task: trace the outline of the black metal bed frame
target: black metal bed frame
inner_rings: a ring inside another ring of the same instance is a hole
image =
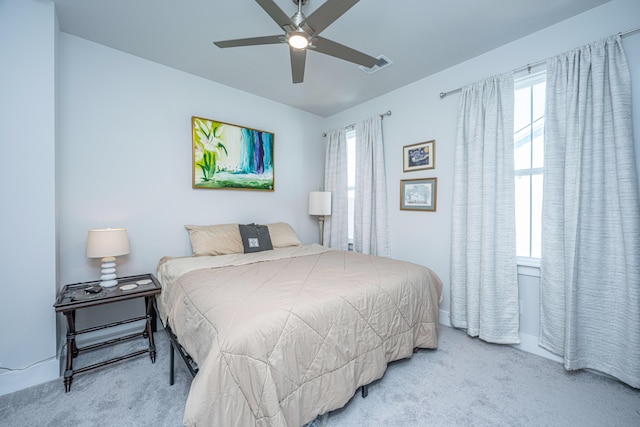
[[[165,330],[169,337],[171,342],[170,357],[170,385],[173,385],[175,381],[174,373],[175,359],[176,350],[183,360],[187,368],[193,377],[195,377],[199,370],[197,364],[189,354],[182,346],[178,341],[177,337],[173,332],[168,322],[166,322],[165,326]]]

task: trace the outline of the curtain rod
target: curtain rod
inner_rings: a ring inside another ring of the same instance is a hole
[[[384,113],[380,114],[379,115],[382,120],[383,120],[385,116],[391,116],[392,114],[391,110],[389,110]],[[347,126],[346,125],[344,129],[347,129],[355,127],[355,124],[351,124]],[[328,133],[324,132],[322,134],[323,137],[326,137]]]
[[[527,69],[530,73],[532,68],[547,61],[544,59],[513,69],[513,73]],[[640,26],[632,29],[625,31],[617,33],[617,35],[621,37],[640,31]],[[445,92],[440,92],[439,95],[441,99],[449,95],[457,92],[462,90],[462,87],[461,87]]]

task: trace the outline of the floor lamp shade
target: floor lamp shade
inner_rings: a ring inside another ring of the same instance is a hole
[[[114,286],[118,283],[116,279],[116,268],[115,257],[128,254],[129,252],[129,243],[126,228],[109,228],[105,229],[95,229],[89,230],[86,249],[86,256],[90,258],[102,258],[101,282],[100,285],[104,287],[109,287]]]
[[[309,202],[308,211],[309,215],[318,215],[322,216],[331,214],[331,192],[324,192],[318,191],[316,192],[311,192],[309,196]]]

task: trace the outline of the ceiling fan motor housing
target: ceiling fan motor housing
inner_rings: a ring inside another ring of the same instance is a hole
[[[297,27],[299,27],[301,23],[305,21],[306,19],[306,17],[302,12],[298,11],[291,17],[291,19],[292,23]]]

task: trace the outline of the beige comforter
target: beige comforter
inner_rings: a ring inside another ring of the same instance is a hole
[[[162,259],[158,268],[158,277],[164,287],[158,305],[163,322],[168,321],[181,343],[201,368],[193,381],[185,409],[184,424],[191,426],[299,426],[314,419],[318,415],[343,406],[354,394],[357,388],[382,377],[389,361],[410,357],[414,347],[437,348],[438,305],[442,286],[440,279],[429,269],[411,263],[348,252],[329,250],[318,245],[310,245],[249,254]]]

